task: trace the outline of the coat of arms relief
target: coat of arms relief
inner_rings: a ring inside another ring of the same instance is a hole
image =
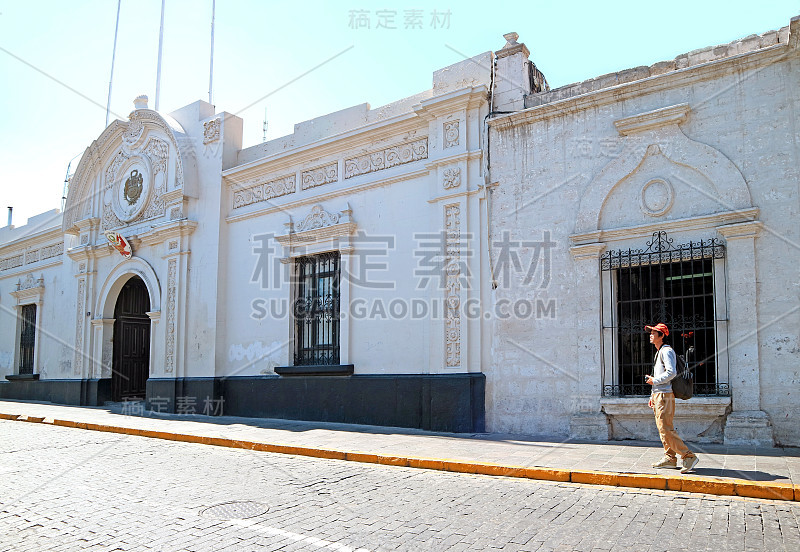
[[[104,231],[140,221],[165,215],[166,203],[162,197],[167,190],[167,182],[169,155],[170,148],[166,142],[156,137],[150,137],[143,146],[132,151],[124,146],[118,150],[105,172],[102,221],[101,225]]]
[[[143,177],[137,169],[133,169],[125,183],[124,190],[124,197],[127,201],[129,205],[135,205],[141,195],[143,187]]]

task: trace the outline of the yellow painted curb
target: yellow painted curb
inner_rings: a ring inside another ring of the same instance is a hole
[[[618,476],[618,485],[623,487],[644,488],[660,490],[667,490],[667,478],[661,475],[643,474],[620,473]]]
[[[539,467],[529,467],[524,469],[524,475],[520,476],[528,479],[545,480],[560,482],[570,482],[571,478],[571,472],[567,470]]]
[[[325,449],[237,440],[225,438],[184,434],[56,419],[51,418],[0,413],[0,419],[51,424],[56,426],[122,434],[191,443],[311,457],[463,473],[599,485],[679,491],[727,496],[736,496],[777,500],[800,501],[800,485],[733,480],[727,480],[697,476],[670,476],[609,472],[589,470],[569,470],[540,467],[509,466],[444,459],[386,456],[360,452],[347,452]]]
[[[737,480],[734,482],[735,488],[735,494],[739,496],[746,497],[779,500],[796,500],[795,495],[795,486],[791,484],[773,483],[764,484],[745,480]]]
[[[572,471],[571,476],[571,482],[578,483],[614,486],[618,486],[619,482],[619,473],[585,470],[581,470],[579,471]]]
[[[716,495],[731,496],[735,495],[735,483],[731,481],[720,480],[689,476],[684,476],[681,480],[681,491],[695,493],[712,494]]]

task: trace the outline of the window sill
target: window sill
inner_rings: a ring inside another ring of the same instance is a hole
[[[724,416],[730,408],[731,402],[731,397],[694,397],[688,400],[676,399],[676,417],[691,417],[708,416],[713,417]],[[629,398],[602,398],[600,402],[602,411],[607,414],[618,417],[652,417],[652,410],[648,405],[648,397],[633,397]]]
[[[6,375],[5,378],[10,381],[34,381],[39,380],[39,374],[13,374],[11,375]]]
[[[285,366],[275,367],[274,370],[277,374],[285,376],[329,375],[340,376],[349,376],[354,374],[354,364],[348,364],[346,365],[318,365],[296,366]]]

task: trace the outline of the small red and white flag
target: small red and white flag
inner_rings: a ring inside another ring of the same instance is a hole
[[[111,246],[115,248],[125,259],[130,259],[132,255],[132,249],[130,243],[120,234],[118,232],[108,231],[105,235]]]

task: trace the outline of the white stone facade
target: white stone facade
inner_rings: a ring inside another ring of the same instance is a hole
[[[727,45],[690,53],[675,60],[603,77],[526,97],[527,109],[491,120],[491,215],[493,240],[506,230],[514,241],[548,232],[554,241],[550,284],[537,290],[513,276],[495,292],[499,299],[541,294],[557,300],[557,317],[495,322],[492,366],[487,368],[487,427],[497,431],[518,431],[597,439],[656,438],[652,414],[640,398],[605,397],[604,386],[615,382],[619,346],[610,294],[616,270],[601,271],[600,256],[611,250],[646,249],[655,232],[665,231],[676,245],[715,238],[725,245],[724,258],[714,260],[717,381],[729,383],[731,395],[678,401],[677,426],[689,440],[760,444],[797,444],[800,434],[793,420],[799,413],[798,334],[800,299],[797,285],[798,229],[792,222],[798,211],[797,103],[799,21],[793,20],[790,27]]]
[[[142,97],[127,121],[115,121],[87,149],[71,182],[65,211],[40,214],[23,227],[0,228],[0,376],[0,396],[92,405],[117,396],[122,337],[115,317],[128,284],[141,279],[147,291],[145,362],[147,406],[189,412],[187,397],[225,403],[225,413],[403,425],[446,430],[512,432],[595,439],[656,438],[646,399],[606,392],[617,383],[620,341],[614,295],[619,269],[601,262],[609,252],[646,249],[657,235],[681,245],[717,239],[719,256],[712,256],[714,361],[722,392],[679,403],[678,428],[690,441],[798,445],[800,433],[792,420],[800,416],[798,247],[798,115],[798,19],[789,28],[552,90],[515,33],[505,34],[506,46],[435,72],[431,90],[372,110],[367,103],[298,124],[290,135],[242,150],[242,120],[200,101],[167,115],[151,111]],[[338,323],[328,336],[313,342],[336,357],[324,366],[298,363],[302,328],[322,323],[297,310],[306,281],[295,277],[303,263],[331,254],[338,264]],[[36,305],[36,333],[22,339],[24,306]],[[128,260],[109,244],[108,231],[128,241],[134,254]]]

